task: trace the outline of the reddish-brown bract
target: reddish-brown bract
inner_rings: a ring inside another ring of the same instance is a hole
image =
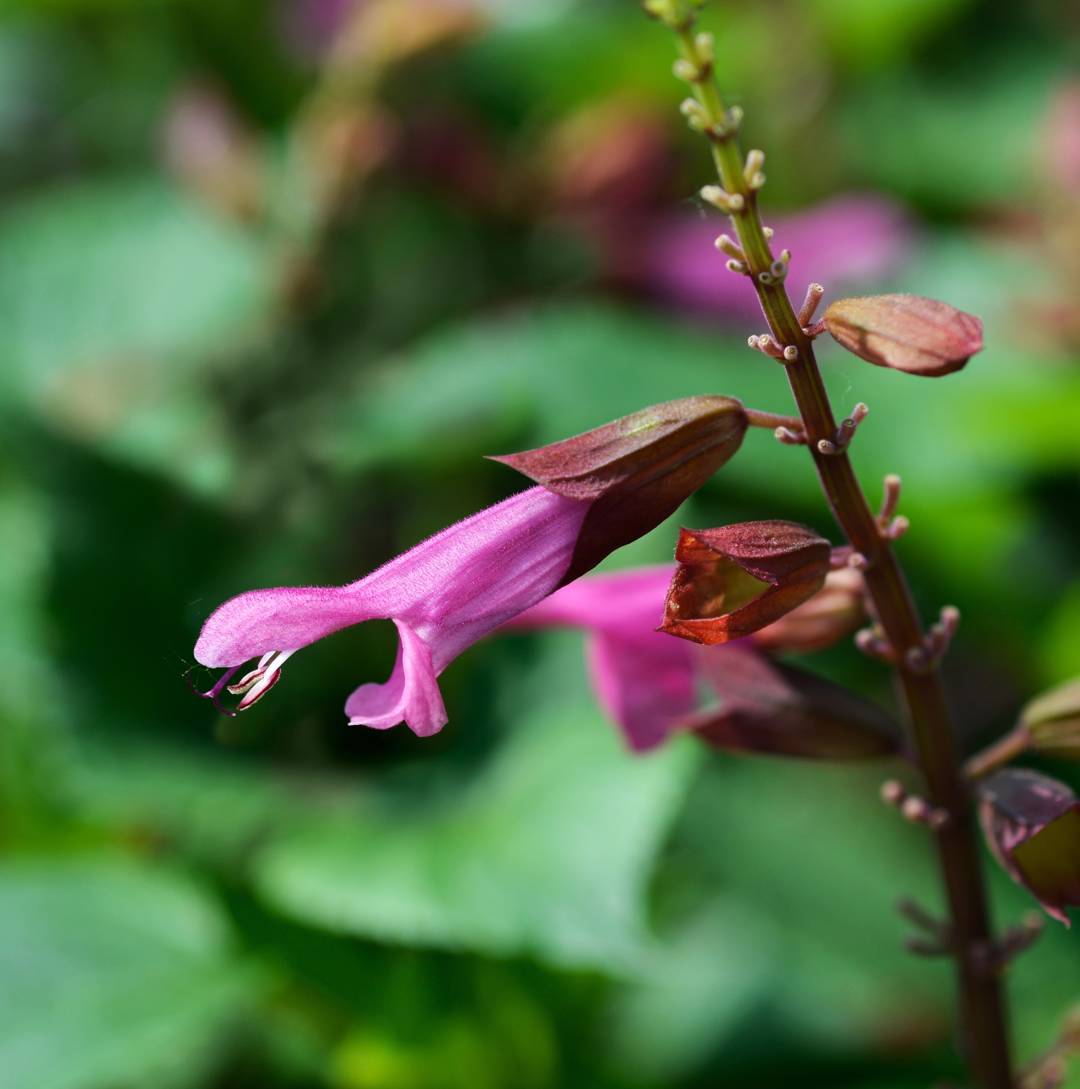
[[[599,557],[612,550],[612,541],[625,543],[635,539],[673,513],[685,498],[702,486],[739,449],[748,426],[747,414],[739,401],[723,396],[700,396],[655,405],[579,435],[537,449],[492,458],[510,466],[553,493],[572,499],[592,501],[570,569],[563,580],[567,583],[595,565]]]
[[[847,350],[873,364],[923,376],[938,377],[957,371],[983,346],[983,327],[980,319],[940,301],[908,294],[890,294],[837,300],[825,310],[824,322],[829,333]]]
[[[792,522],[773,520],[745,523],[705,530],[681,530],[675,557],[679,564],[666,599],[662,631],[707,645],[727,642],[750,634],[774,622],[822,589],[830,566],[830,543],[808,528]]]

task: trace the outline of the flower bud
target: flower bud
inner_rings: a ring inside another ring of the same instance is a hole
[[[1080,801],[1066,784],[1031,770],[1008,768],[995,773],[979,783],[979,814],[985,837],[996,858],[1013,879],[1031,892],[1050,916],[1069,926],[1066,908],[1080,904]]]
[[[810,653],[830,647],[857,629],[866,621],[862,575],[851,567],[828,572],[823,587],[806,601],[778,620],[754,633],[753,640],[758,647],[773,653]]]
[[[598,563],[598,556],[642,535],[672,513],[691,494],[699,488],[739,449],[749,423],[739,401],[718,395],[686,398],[653,406],[577,436],[536,449],[492,458],[508,465],[552,492],[570,499],[593,501],[566,582]]]
[[[982,320],[940,301],[907,294],[890,294],[837,300],[825,310],[824,323],[830,334],[848,351],[873,364],[923,376],[938,377],[957,371],[983,346]]]
[[[1028,703],[1021,712],[1020,725],[1027,733],[1031,747],[1047,754],[1075,759],[1080,757],[1080,678],[1076,678],[1047,692]]]
[[[774,520],[744,523],[706,530],[681,530],[675,557],[679,564],[667,595],[662,631],[706,645],[729,642],[764,628],[812,597],[823,587],[830,567],[830,543],[808,528],[791,522]]]
[[[709,682],[721,700],[718,708],[709,709],[681,721],[680,727],[694,731],[707,745],[730,751],[762,753],[825,760],[851,760],[887,756],[899,751],[901,732],[891,717],[880,707],[819,676],[771,660],[746,643],[726,647],[723,652],[703,655]]]

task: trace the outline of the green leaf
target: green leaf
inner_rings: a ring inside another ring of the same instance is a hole
[[[253,332],[265,317],[270,300],[272,266],[255,240],[219,220],[169,186],[146,177],[87,184],[47,193],[11,209],[0,222],[0,321],[6,333],[0,346],[0,393],[21,399],[61,430],[142,464],[162,469],[202,488],[219,487],[229,468],[220,442],[221,420],[197,381],[211,354]]]
[[[195,857],[232,868],[241,863],[252,843],[274,834],[312,811],[341,807],[346,790],[355,791],[355,784],[347,784],[344,776],[319,778],[261,767],[227,752],[201,750],[161,738],[133,738],[110,734],[88,734],[78,739],[77,758],[71,762],[69,794],[86,822],[107,826],[151,828]]]
[[[549,697],[539,710],[527,710],[532,700],[523,700],[505,745],[478,778],[437,807],[407,808],[387,802],[359,807],[344,820],[324,821],[268,847],[254,862],[254,884],[271,904],[303,921],[342,932],[435,947],[464,948],[499,954],[532,954],[551,963],[623,970],[638,961],[649,941],[643,910],[644,893],[658,849],[699,755],[692,743],[676,744],[649,758],[634,757],[623,748],[614,729],[577,698],[566,678],[581,668],[566,662],[563,669],[543,672]],[[581,654],[573,635],[562,644]]]
[[[936,208],[969,210],[973,204],[1000,203],[1010,205],[1024,192],[1030,190],[1037,175],[1039,118],[1046,111],[1051,84],[1066,77],[1067,62],[1048,60],[1044,52],[989,55],[984,49],[970,58],[977,68],[949,68],[941,78],[928,80],[925,73],[908,67],[868,81],[847,98],[840,120],[846,156],[865,181],[881,189]],[[890,124],[901,111],[908,120],[902,141],[893,139]]]
[[[807,6],[809,19],[815,23],[833,51],[852,67],[867,70],[880,70],[883,65],[904,57],[915,43],[954,18],[957,12],[970,5],[972,0],[876,0],[872,4],[861,0],[812,0]]]
[[[900,895],[912,895],[935,907],[931,860],[923,838],[879,804],[877,789],[882,773],[847,767],[810,766],[771,759],[716,760],[699,782],[674,837],[681,870],[710,913],[725,921],[723,926],[705,926],[700,911],[664,929],[666,953],[655,962],[653,975],[622,1012],[630,1027],[663,997],[672,1017],[687,1021],[683,1045],[692,1057],[708,1048],[704,1022],[710,1023],[714,1042],[733,1030],[746,1006],[772,994],[774,1031],[782,1025],[825,1046],[859,1047],[910,1020],[914,1037],[945,1038],[949,1021],[948,970],[907,955],[902,946],[905,927],[893,908]],[[694,948],[700,959],[724,967],[722,977],[710,983],[679,965]],[[711,1020],[697,1009],[706,988],[731,990],[715,998],[725,1016]],[[689,1059],[674,1052],[667,1060],[676,1067]],[[632,1057],[634,1043],[624,1035],[623,1046]]]
[[[192,883],[159,867],[152,870],[117,859],[99,856],[76,859],[39,858],[7,860],[0,868],[0,927],[8,937],[0,949],[0,1089],[107,1089],[183,1083],[201,1069],[227,1023],[238,1013],[254,978],[232,957],[227,929],[214,904]]]
[[[692,1072],[715,1050],[724,1047],[750,1012],[785,989],[785,967],[781,957],[783,949],[778,933],[750,907],[722,899],[711,901],[670,933],[642,978],[616,994],[612,1005],[611,1050],[615,1063],[637,1078],[660,1084]]]
[[[61,674],[50,659],[51,633],[44,609],[47,590],[48,560],[54,541],[47,503],[18,474],[12,462],[3,460],[8,449],[0,445],[0,553],[4,558],[0,572],[0,840],[5,845],[48,839],[62,823],[65,759],[69,722],[58,687]]]

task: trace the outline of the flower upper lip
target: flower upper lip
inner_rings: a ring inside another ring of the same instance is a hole
[[[402,642],[391,678],[384,684],[363,684],[350,696],[346,707],[351,721],[384,728],[404,720],[421,736],[435,732],[445,724],[446,715],[436,682],[437,675],[470,644],[554,590],[569,566],[580,528],[591,503],[556,495],[536,486],[476,514],[429,538],[355,583],[334,587],[284,587],[246,592],[224,603],[206,621],[194,651],[202,665],[234,669],[258,656],[258,665],[228,690],[242,696],[238,711],[252,706],[279,679],[282,664],[296,650],[345,627],[371,619],[393,619]],[[208,694],[216,699],[222,687],[220,682]]]

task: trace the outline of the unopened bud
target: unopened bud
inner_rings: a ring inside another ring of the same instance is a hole
[[[574,437],[536,449],[492,458],[508,465],[553,493],[572,499],[592,501],[566,580],[595,565],[598,556],[610,553],[613,539],[633,540],[667,517],[738,451],[750,421],[739,401],[721,396],[697,396],[655,405]]]
[[[939,301],[912,295],[894,294],[836,300],[824,313],[825,326],[831,335],[850,352],[873,364],[923,376],[938,377],[957,371],[983,346],[982,323],[978,318]]]
[[[679,563],[666,601],[662,630],[702,644],[725,643],[763,629],[812,597],[823,587],[830,567],[830,544],[807,527],[784,521],[760,521],[702,530],[681,530],[675,558]]]
[[[747,155],[744,170],[744,178],[748,187],[752,189],[760,189],[765,183],[765,176],[763,170],[765,159],[764,152],[758,149],[752,149]]]
[[[674,62],[673,71],[675,77],[685,82],[692,83],[700,79],[700,75],[698,67],[690,61],[684,58],[680,58]]]
[[[745,201],[742,195],[738,193],[729,193],[718,185],[706,185],[701,188],[700,193],[702,199],[728,214],[733,214],[742,210],[745,206]]]
[[[757,632],[752,637],[756,644],[773,653],[812,653],[833,645],[853,632],[865,621],[864,585],[861,575],[850,567],[829,571],[821,590],[782,618]]]
[[[704,108],[694,98],[687,98],[680,104],[680,111],[687,120],[689,127],[695,132],[705,132],[709,125],[709,117]]]

